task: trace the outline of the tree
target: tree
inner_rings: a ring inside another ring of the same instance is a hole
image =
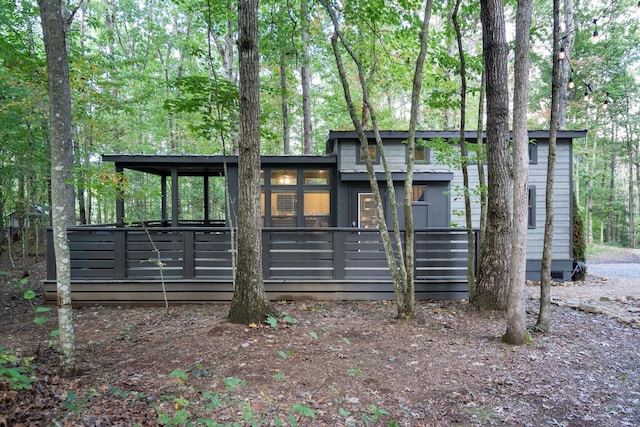
[[[61,370],[66,376],[75,372],[74,333],[70,283],[71,279],[70,254],[67,236],[67,222],[72,216],[69,212],[75,210],[67,197],[66,185],[68,181],[67,153],[72,144],[71,101],[65,29],[70,22],[63,19],[61,0],[39,0],[40,13],[46,52],[50,110],[51,178],[52,219],[54,246],[56,261],[56,272],[58,299],[58,317],[60,334],[61,362]]]
[[[485,235],[480,252],[480,262],[476,290],[470,302],[479,309],[493,309],[504,310],[506,306],[507,286],[509,274],[509,256],[511,252],[512,182],[512,162],[509,143],[508,126],[509,113],[508,102],[508,69],[507,65],[508,49],[505,32],[504,6],[502,0],[481,0],[481,18],[483,29],[483,52],[486,76],[487,122],[487,170],[488,174],[487,221]]]
[[[530,58],[530,35],[532,8],[532,0],[519,0],[516,15],[516,31],[514,77],[513,122],[513,231],[511,243],[512,250],[510,261],[510,269],[507,300],[507,329],[502,340],[511,344],[522,344],[529,339],[526,324],[524,289],[526,277],[526,254],[528,219],[529,141],[527,126],[528,97]]]
[[[238,38],[240,93],[240,130],[238,162],[238,244],[237,269],[234,293],[230,308],[229,321],[236,323],[258,323],[274,312],[264,290],[262,267],[262,246],[260,202],[260,120],[258,26],[258,0],[238,0],[238,14],[239,31]]]
[[[376,206],[376,219],[393,283],[398,319],[413,320],[415,315],[414,268],[414,234],[411,192],[415,154],[415,136],[423,74],[423,68],[426,57],[427,39],[432,6],[432,0],[426,0],[420,31],[419,51],[416,61],[412,81],[408,139],[408,156],[404,200],[405,238],[404,249],[401,234],[397,202],[392,174],[385,155],[383,142],[380,136],[376,109],[369,94],[370,82],[378,65],[375,61],[369,65],[369,74],[365,70],[365,56],[357,54],[343,32],[334,6],[325,0],[321,3],[330,16],[334,29],[331,42],[346,103],[352,123],[356,130],[366,166],[369,181]],[[380,190],[372,160],[369,156],[369,143],[364,131],[370,120],[381,161],[384,170],[394,236],[390,236]],[[358,116],[341,51],[341,47],[345,50],[356,68],[359,87],[363,105],[360,117]],[[363,7],[362,14],[379,18],[386,13],[393,14],[392,6],[382,3],[374,4],[368,3],[361,5],[356,3],[355,8]],[[410,22],[411,18],[405,17]]]
[[[559,25],[560,6],[558,0],[553,0],[553,53],[552,78],[551,111],[549,138],[549,150],[547,168],[545,213],[545,223],[544,240],[541,267],[540,298],[539,312],[536,324],[536,329],[547,332],[550,330],[551,312],[551,272],[554,214],[553,202],[554,192],[554,183],[556,156],[556,140],[562,112],[560,105],[562,101],[561,97],[562,71],[559,55],[560,48]]]

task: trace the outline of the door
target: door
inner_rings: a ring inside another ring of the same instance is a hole
[[[357,196],[357,205],[358,209],[357,220],[357,227],[362,228],[377,228],[376,207],[375,201],[374,197],[372,193],[363,192],[359,192]]]

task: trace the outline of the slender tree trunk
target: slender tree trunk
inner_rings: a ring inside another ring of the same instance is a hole
[[[549,139],[549,149],[547,165],[545,216],[545,224],[543,248],[541,266],[540,303],[536,329],[547,332],[551,329],[551,271],[554,216],[554,183],[556,160],[556,145],[557,133],[561,117],[560,105],[563,101],[561,87],[562,83],[562,64],[559,59],[560,41],[559,35],[560,31],[559,21],[560,11],[559,0],[553,0],[553,55],[552,76],[552,100]]]
[[[532,8],[532,0],[519,0],[516,15],[516,37],[514,71],[513,130],[514,185],[513,190],[513,227],[511,260],[507,300],[507,328],[502,340],[510,344],[519,345],[529,340],[526,324],[524,289],[526,278],[526,255],[528,220],[529,141],[527,127],[528,98],[530,58],[530,35]]]
[[[282,52],[280,55],[280,82],[281,100],[283,137],[283,154],[287,155],[290,154],[290,134],[289,115],[288,94],[288,90],[286,70],[286,53]]]
[[[487,225],[485,237],[482,243],[481,256],[476,290],[472,304],[480,309],[506,310],[507,289],[511,248],[512,192],[513,188],[512,163],[509,144],[508,125],[509,116],[508,99],[508,46],[505,34],[504,6],[501,0],[481,0],[481,17],[483,29],[483,54],[487,79],[486,83],[487,97],[487,154],[488,172]]]
[[[262,267],[262,245],[260,201],[260,127],[259,68],[258,30],[258,0],[239,0],[238,5],[239,32],[238,41],[240,80],[240,129],[238,171],[238,249],[236,283],[230,309],[229,320],[234,323],[260,323],[267,316],[274,313],[273,307],[267,299],[264,289]]]
[[[302,96],[303,118],[303,136],[304,154],[313,154],[313,136],[312,119],[311,96],[311,84],[309,74],[310,65],[309,52],[309,23],[308,0],[301,0],[301,25],[302,57],[301,76]]]
[[[608,242],[614,242],[616,239],[616,230],[615,211],[614,207],[615,191],[615,181],[616,165],[617,157],[614,149],[612,147],[611,151],[609,172],[610,174],[608,206]],[[592,231],[590,227],[589,232]]]
[[[466,228],[467,234],[467,279],[469,286],[469,294],[473,295],[475,291],[475,253],[474,236],[472,218],[468,168],[469,162],[465,135],[467,82],[466,75],[466,65],[462,40],[462,33],[458,19],[458,14],[462,0],[457,0],[451,18],[455,31],[455,36],[458,49],[458,55],[460,62],[459,73],[461,82],[460,89],[460,121],[459,144],[461,155],[461,163],[463,178],[464,199]]]
[[[40,13],[46,50],[50,112],[51,172],[52,217],[58,301],[59,339],[61,354],[61,372],[66,375],[75,373],[74,334],[71,295],[70,253],[67,237],[67,225],[71,216],[69,212],[73,207],[74,198],[69,199],[67,190],[68,168],[68,153],[72,143],[71,104],[69,73],[66,44],[65,23],[62,16],[61,0],[39,0]]]
[[[572,41],[574,28],[573,15],[573,0],[564,0],[564,20],[565,24],[564,35],[560,40],[560,44],[564,50],[567,59],[561,60],[560,62],[561,74],[561,81],[559,87],[558,120],[558,129],[566,129],[566,110],[568,95],[568,82],[571,77],[572,79],[569,60],[571,56]]]

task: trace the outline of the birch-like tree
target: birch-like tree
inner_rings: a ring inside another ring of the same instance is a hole
[[[50,116],[51,184],[53,238],[56,262],[56,273],[58,300],[59,341],[61,352],[60,369],[63,374],[70,375],[75,371],[74,333],[71,294],[70,252],[67,237],[67,225],[74,209],[73,199],[69,200],[66,187],[70,171],[67,165],[67,153],[72,145],[71,101],[66,40],[66,29],[70,23],[71,14],[62,7],[60,0],[39,0],[40,14],[46,51]]]

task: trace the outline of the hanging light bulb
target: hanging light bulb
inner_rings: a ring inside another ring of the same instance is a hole
[[[566,56],[565,52],[564,47],[561,47],[558,56],[560,60],[564,60]]]
[[[599,40],[599,33],[597,27],[597,19],[594,19],[593,22],[594,26],[594,30],[592,34],[591,41],[592,44],[596,44]]]
[[[568,87],[569,89],[573,89],[575,86],[574,80],[572,76],[569,78]]]
[[[609,104],[613,101],[608,92],[605,92],[606,96],[605,100],[603,104],[603,109],[607,109]]]
[[[587,91],[585,91],[584,94],[583,100],[584,102],[588,102],[589,100],[589,95]]]

